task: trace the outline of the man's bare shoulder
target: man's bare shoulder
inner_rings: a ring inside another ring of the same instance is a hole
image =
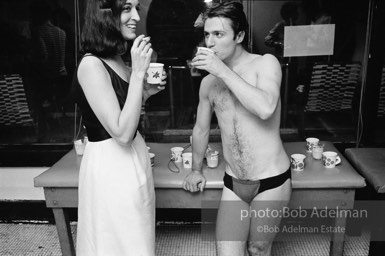
[[[202,79],[200,88],[200,92],[204,94],[204,95],[208,95],[208,94],[215,83],[217,82],[218,78],[217,78],[213,75],[212,74],[208,74]]]
[[[262,67],[269,68],[280,68],[280,63],[276,57],[274,55],[270,54],[263,54],[265,55],[260,55],[259,62]]]
[[[251,57],[253,64],[260,66],[264,66],[267,65],[271,67],[272,66],[280,66],[280,64],[278,60],[274,55],[270,54],[259,55],[257,54],[252,54],[252,59]]]

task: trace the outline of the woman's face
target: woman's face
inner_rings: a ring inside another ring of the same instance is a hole
[[[122,35],[124,39],[128,40],[132,40],[136,38],[136,33],[135,35],[137,21],[138,23],[140,19],[139,14],[139,6],[140,8],[139,0],[126,0],[125,4],[123,6],[121,15],[120,20],[121,24],[120,26]]]

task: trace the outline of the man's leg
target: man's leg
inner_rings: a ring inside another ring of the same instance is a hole
[[[289,202],[291,194],[291,180],[289,179],[283,184],[276,188],[265,191],[255,197],[251,204],[251,219],[249,239],[247,249],[250,256],[255,256],[259,255],[268,256],[271,254],[271,249],[272,243],[277,233],[281,219],[281,217],[275,217],[277,213],[282,213],[283,207],[287,206]]]
[[[235,193],[226,187],[223,188],[221,202],[218,211],[216,226],[216,247],[218,256],[235,256],[233,255],[241,256],[246,255],[246,242],[248,238],[250,222],[249,212],[250,206],[239,198]]]

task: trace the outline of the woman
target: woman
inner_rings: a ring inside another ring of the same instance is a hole
[[[148,39],[142,35],[136,37],[135,33],[136,25],[139,20],[139,0],[88,0],[84,25],[81,37],[81,51],[84,55],[79,65],[74,81],[79,89],[78,101],[81,108],[89,140],[83,156],[79,177],[79,195],[77,249],[77,255],[105,256],[142,255],[155,255],[155,213],[153,177],[147,148],[141,135],[137,130],[142,102],[152,95],[164,89],[165,71],[162,77],[162,82],[159,86],[149,85],[144,81],[153,51]],[[134,40],[131,49],[132,71],[128,70],[121,57],[127,47],[126,40]]]

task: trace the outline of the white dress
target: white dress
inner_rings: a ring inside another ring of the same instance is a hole
[[[109,139],[97,142],[88,142],[82,159],[79,177],[79,197],[77,243],[76,252],[78,256],[155,256],[155,197],[152,173],[147,147],[141,135],[138,131],[136,137],[130,146],[122,146],[113,139]]]

